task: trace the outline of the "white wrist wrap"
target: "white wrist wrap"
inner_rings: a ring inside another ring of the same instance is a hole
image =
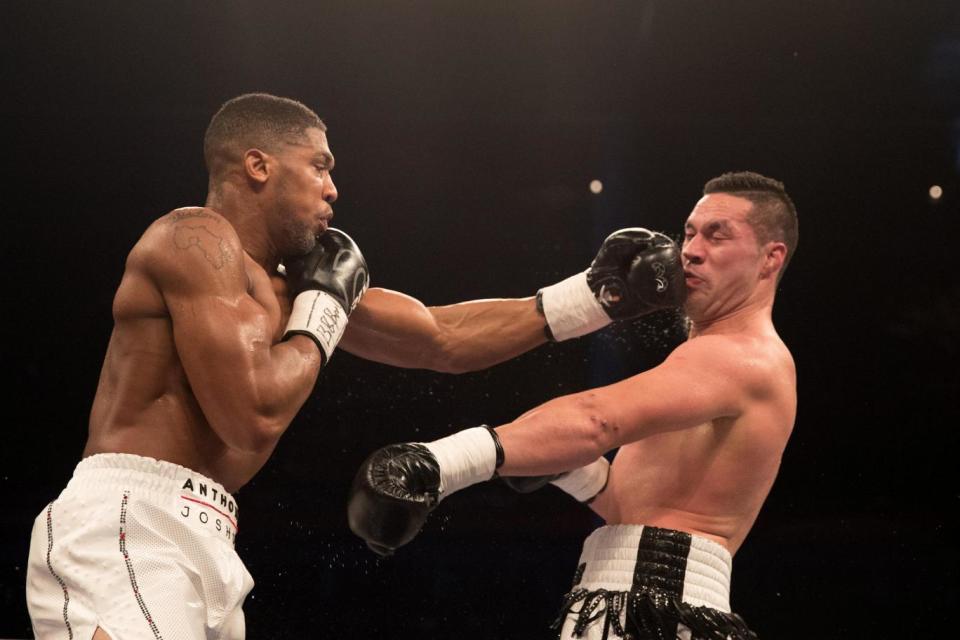
[[[610,465],[605,457],[601,457],[589,464],[573,470],[552,481],[552,483],[581,502],[585,502],[596,496],[606,485]]]
[[[293,302],[291,314],[285,330],[284,339],[293,334],[306,334],[314,339],[325,356],[325,362],[329,360],[347,325],[347,314],[335,298],[324,292],[317,290],[308,290],[297,295]]]
[[[496,466],[496,450],[494,441],[488,430],[482,426],[464,430],[439,440],[428,443],[421,443],[433,453],[439,464],[441,478],[440,487],[440,499],[459,490],[476,483],[489,480],[493,477]]]
[[[588,334],[609,324],[611,320],[594,295],[587,282],[586,270],[550,286],[541,289],[541,301],[546,321],[555,340],[560,341]]]

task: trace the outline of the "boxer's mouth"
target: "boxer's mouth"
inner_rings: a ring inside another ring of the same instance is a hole
[[[332,212],[330,214],[322,216],[319,221],[319,229],[317,235],[323,234],[329,227],[330,222],[333,217]]]

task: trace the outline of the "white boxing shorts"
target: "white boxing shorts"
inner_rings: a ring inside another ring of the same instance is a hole
[[[172,463],[128,454],[97,454],[81,461],[64,491],[38,515],[33,529],[27,571],[27,601],[36,639],[89,640],[98,626],[114,640],[239,640],[246,634],[242,605],[254,582],[234,549],[238,508],[235,499],[219,484],[191,470]]]
[[[612,525],[598,528],[585,541],[571,591],[566,595],[554,628],[559,628],[561,640],[577,639],[602,640],[617,638],[636,640],[751,640],[756,638],[740,617],[730,611],[729,598],[732,558],[725,547],[709,539],[674,530],[638,525]]]

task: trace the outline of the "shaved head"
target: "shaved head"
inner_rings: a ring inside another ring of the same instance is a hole
[[[223,104],[211,120],[204,137],[204,158],[211,179],[216,179],[226,167],[240,160],[247,149],[256,148],[272,153],[283,144],[296,144],[306,137],[305,130],[312,127],[326,132],[326,126],[314,111],[298,101],[263,93],[251,93],[236,97]]]

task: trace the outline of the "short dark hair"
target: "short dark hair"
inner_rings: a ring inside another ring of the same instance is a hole
[[[748,171],[725,173],[708,181],[703,188],[704,195],[715,193],[724,193],[743,198],[751,202],[753,206],[747,217],[747,221],[754,230],[761,245],[770,241],[782,241],[788,249],[778,279],[782,276],[797,247],[798,241],[798,217],[794,203],[785,190],[783,183],[757,173]]]
[[[214,174],[220,160],[228,156],[232,148],[243,147],[243,151],[254,146],[271,152],[282,142],[303,136],[305,129],[313,127],[326,132],[326,126],[314,111],[298,101],[265,93],[247,93],[234,98],[224,103],[211,119],[204,137],[204,158],[209,173]]]

